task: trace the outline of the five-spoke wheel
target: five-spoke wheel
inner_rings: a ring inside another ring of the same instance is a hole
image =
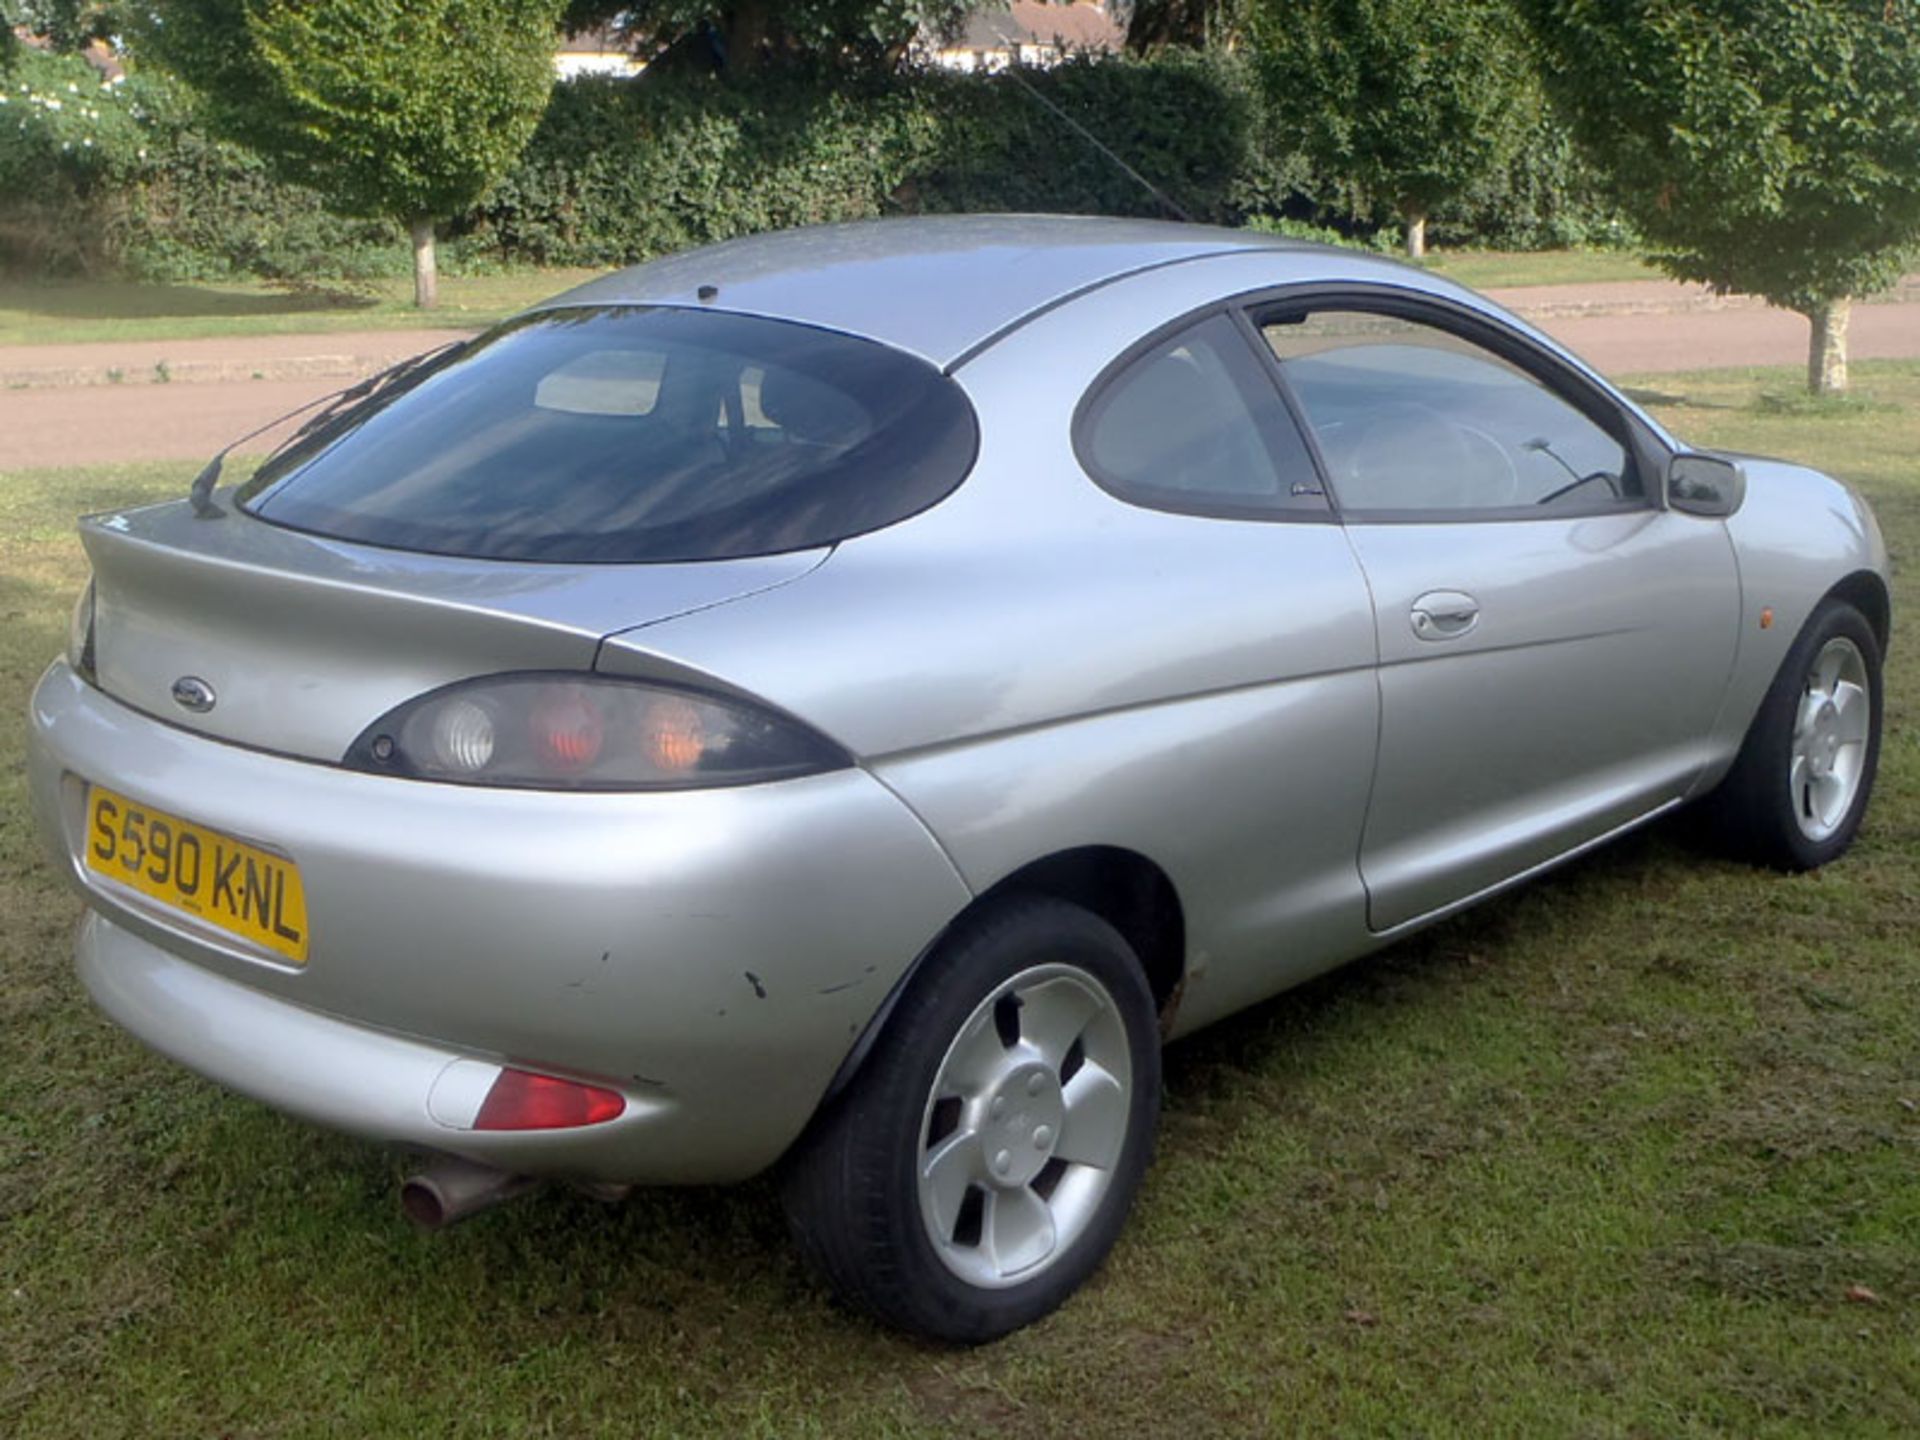
[[[920,1215],[942,1263],[968,1283],[990,1288],[1017,1283],[1071,1248],[1098,1210],[1127,1140],[1132,1067],[1128,1037],[1113,999],[1095,976],[1069,965],[1046,964],[1024,971],[1000,984],[970,1015],[940,1066],[926,1100],[919,1174]]]
[[[973,1343],[1006,1333],[1054,1309],[1092,1273],[1117,1237],[1150,1154],[1159,1092],[1158,1016],[1140,962],[1114,928],[1084,909],[1044,896],[1013,896],[993,901],[962,919],[912,976],[854,1083],[824,1109],[786,1167],[785,1192],[792,1229],[801,1250],[845,1300],[889,1323],[936,1338]]]
[[[1808,674],[1793,728],[1789,783],[1795,817],[1804,835],[1817,843],[1831,837],[1849,815],[1867,772],[1868,743],[1872,730],[1871,684],[1866,660],[1857,642],[1845,635],[1836,635],[1822,646]]]
[[[1852,842],[1865,811],[1876,770],[1881,720],[1881,650],[1877,634],[1860,610],[1837,598],[1819,605],[1791,646],[1756,714],[1734,767],[1703,806],[1704,817],[1724,848],[1740,856],[1783,869],[1808,869],[1833,861]]]

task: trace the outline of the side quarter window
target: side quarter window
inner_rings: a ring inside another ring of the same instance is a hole
[[[1437,518],[1497,511],[1511,517],[1564,515],[1645,505],[1645,492],[1626,445],[1567,399],[1496,353],[1443,328],[1396,316],[1351,310],[1328,309],[1265,314],[1258,322],[1321,453],[1335,498],[1343,512],[1359,515],[1438,512]]]
[[[1150,508],[1194,514],[1246,518],[1328,514],[1328,505],[1308,448],[1255,351],[1231,317],[1219,313],[1147,348],[1097,384],[1076,422],[1075,444],[1083,465],[1098,484],[1121,499]]]

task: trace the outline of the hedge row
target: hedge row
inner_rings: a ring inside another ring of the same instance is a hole
[[[832,89],[789,75],[745,91],[702,76],[667,84],[584,79],[562,86],[522,162],[462,229],[472,240],[502,254],[557,263],[603,264],[784,225],[916,211],[1041,210],[1123,214],[1164,213],[1160,202],[1037,100],[1025,84],[1073,115],[1182,206],[1199,217],[1224,221],[1236,214],[1236,187],[1255,170],[1253,100],[1237,69],[1184,55],[1155,63],[1076,64],[1020,77],[977,78],[932,72]]]
[[[212,141],[196,127],[190,105],[165,77],[139,73],[109,85],[80,58],[23,50],[0,76],[0,269],[39,274],[123,273],[154,280],[195,280],[247,275],[297,282],[406,272],[411,258],[398,229],[387,223],[341,219],[327,214],[312,193],[273,182],[261,161],[242,149]]]
[[[1316,204],[1316,196],[1353,198],[1317,179],[1265,122],[1249,67],[1235,56],[1173,52],[1149,60],[1112,60],[990,76],[924,73],[834,89],[793,76],[742,90],[703,76],[639,82],[585,78],[558,87],[549,112],[518,167],[477,211],[454,228],[473,251],[558,264],[609,265],[777,226],[898,213],[1006,210],[1163,216],[1169,203],[1198,220],[1229,224],[1284,217],[1368,236],[1389,218],[1385,207]],[[1510,169],[1432,220],[1438,242],[1531,248],[1623,240],[1601,191],[1552,122],[1546,119]],[[1149,183],[1148,189],[1087,138],[1090,133]]]
[[[788,74],[737,87],[711,76],[657,73],[636,81],[588,78],[563,83],[525,156],[479,208],[447,226],[451,268],[498,263],[610,265],[771,227],[898,213],[998,210],[1157,215],[1171,203],[1201,221],[1334,225],[1364,237],[1386,220],[1336,182],[1315,177],[1265,121],[1248,66],[1233,56],[1174,52],[1150,60],[1106,60],[991,77],[928,72],[860,80]],[[400,272],[408,254],[395,226],[327,217],[313,195],[274,183],[248,154],[206,139],[171,86],[148,74],[105,88],[80,61],[30,54],[4,83],[11,103],[0,115],[0,263],[42,271],[119,269],[149,278],[177,280],[247,274],[297,281]],[[1437,241],[1521,248],[1606,241],[1618,227],[1564,138],[1545,120],[1512,169],[1430,223]],[[83,134],[72,110],[46,108],[49,96],[108,117]],[[1125,159],[1161,196],[1129,176],[1075,125]]]

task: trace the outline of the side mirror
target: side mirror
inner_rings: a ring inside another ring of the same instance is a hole
[[[1674,456],[1668,467],[1666,489],[1668,505],[1673,509],[1709,518],[1724,518],[1736,512],[1745,498],[1746,477],[1740,466],[1728,460],[1699,453],[1684,453]]]

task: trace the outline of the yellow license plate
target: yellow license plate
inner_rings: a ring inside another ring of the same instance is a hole
[[[298,870],[291,862],[228,836],[94,785],[89,788],[85,867],[300,965],[307,959],[307,921],[304,894]]]

